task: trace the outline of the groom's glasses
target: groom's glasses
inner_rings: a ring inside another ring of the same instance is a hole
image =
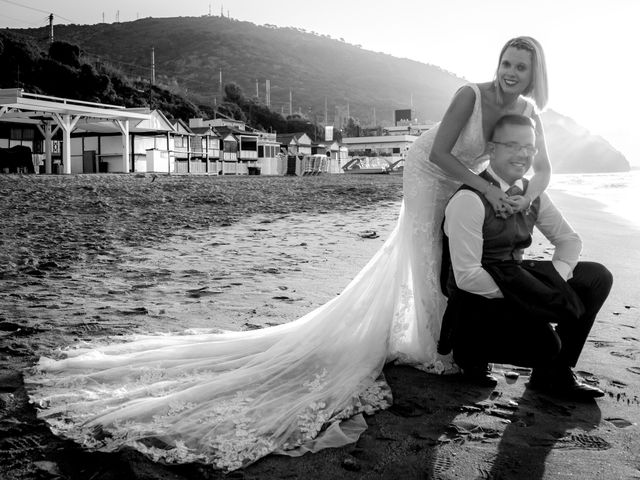
[[[522,145],[516,142],[501,142],[493,141],[490,143],[501,145],[505,147],[510,154],[516,155],[520,153],[520,151],[524,151],[529,157],[533,157],[538,153],[538,149],[536,147],[529,145]]]

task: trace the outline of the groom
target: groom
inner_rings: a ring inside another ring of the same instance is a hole
[[[444,225],[443,287],[449,298],[443,324],[439,348],[440,353],[447,353],[452,348],[455,361],[461,367],[466,378],[479,385],[494,387],[497,381],[490,373],[489,362],[513,364],[533,368],[529,387],[551,394],[581,400],[603,396],[604,391],[579,381],[571,370],[576,364],[596,316],[611,288],[612,276],[606,268],[598,263],[578,261],[582,245],[581,240],[545,193],[530,203],[529,211],[517,213],[505,219],[496,215],[482,194],[464,185],[451,199],[446,208]],[[522,177],[529,169],[536,153],[534,120],[522,115],[507,115],[498,120],[489,143],[490,166],[480,176],[510,195],[526,195],[528,181]],[[535,225],[556,248],[551,261],[522,260],[523,250],[531,245],[531,233]]]

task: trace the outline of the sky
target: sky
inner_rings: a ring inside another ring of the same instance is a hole
[[[298,0],[191,0],[184,2],[149,0],[111,0],[107,3],[78,0],[0,0],[0,27],[24,28],[44,26],[48,23],[48,13],[54,13],[54,25],[70,23],[85,24],[132,21],[138,18],[214,15],[225,15],[260,25],[269,24],[302,28],[361,46],[365,49],[436,65],[472,82],[492,80],[502,45],[510,38],[522,35],[534,36],[544,47],[549,74],[550,98],[548,107],[574,119],[592,133],[602,136],[625,155],[631,164],[640,166],[640,143],[636,141],[640,128],[640,98],[637,87],[640,77],[640,0],[404,0],[396,2],[381,0],[354,1],[332,0],[302,2]]]

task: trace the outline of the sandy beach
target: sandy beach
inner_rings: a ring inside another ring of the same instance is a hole
[[[640,259],[640,229],[604,211],[599,203],[554,190],[549,193],[584,239],[583,259],[604,263],[614,274],[614,289],[598,317],[576,371],[608,393],[605,397],[585,404],[559,400],[527,390],[529,370],[496,365],[499,382],[495,389],[482,389],[465,383],[457,376],[434,376],[411,368],[388,365],[384,372],[394,394],[394,407],[366,418],[369,427],[356,444],[297,458],[270,455],[244,470],[226,476],[205,465],[169,466],[151,462],[133,449],[110,454],[85,451],[73,443],[53,436],[38,418],[25,393],[21,374],[41,355],[61,346],[136,333],[179,331],[187,329],[253,329],[292,321],[338,294],[381,245],[394,226],[402,196],[402,176],[333,176],[294,178],[127,175],[34,176],[0,175],[0,468],[1,479],[210,479],[214,478],[289,479],[379,478],[384,479],[640,479],[640,297],[635,278]],[[535,237],[532,257],[547,258],[551,249],[544,239]],[[518,379],[504,377],[507,371],[519,373]]]

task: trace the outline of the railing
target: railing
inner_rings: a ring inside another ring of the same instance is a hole
[[[62,98],[63,97],[58,97],[31,93],[25,92],[21,89],[14,89],[17,90],[16,95],[20,97],[29,98],[33,98],[37,100],[50,100],[60,102],[64,104],[80,105],[93,106],[103,108],[109,108],[121,110],[126,110],[125,106],[107,104]]]
[[[258,156],[257,151],[254,151],[240,150],[239,154],[239,158],[242,160],[254,160],[258,158]]]

